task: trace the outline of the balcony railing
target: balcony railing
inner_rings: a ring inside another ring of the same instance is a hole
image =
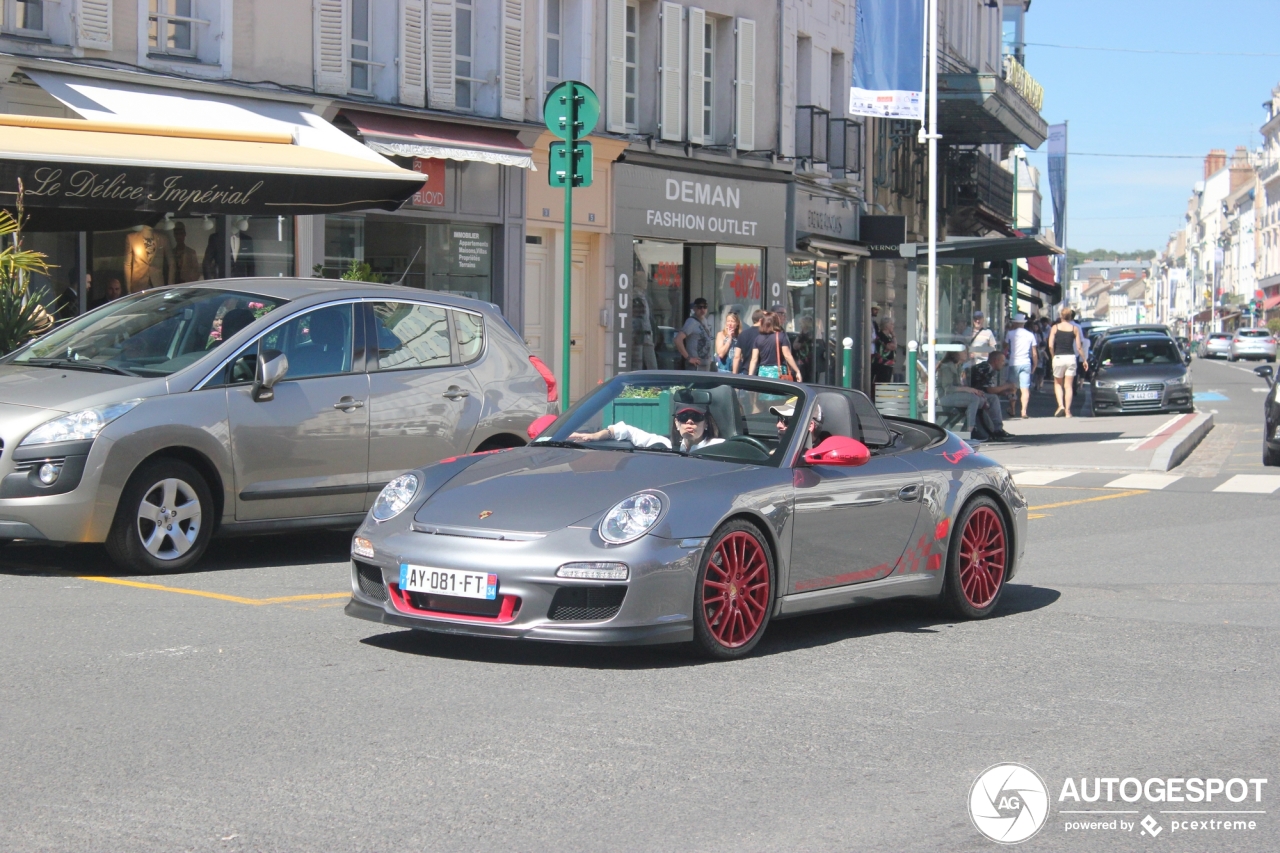
[[[948,153],[946,165],[946,192],[945,201],[948,210],[953,211],[963,208],[984,208],[1007,223],[1012,221],[1014,188],[1014,177],[1012,173],[979,151],[952,148]]]
[[[1013,55],[1005,55],[1004,60],[1004,78],[1006,83],[1012,87],[1034,108],[1037,113],[1042,109],[1044,94],[1043,86],[1037,82]]]

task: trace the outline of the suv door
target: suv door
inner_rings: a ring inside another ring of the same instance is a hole
[[[234,358],[227,368],[227,401],[235,480],[237,521],[341,515],[363,513],[368,485],[369,427],[369,380],[363,369],[364,329],[358,302],[329,304],[297,314],[268,331]],[[290,362],[285,376],[275,385],[273,400],[253,400],[254,366],[258,353],[283,352]]]
[[[372,342],[369,364],[370,401],[369,504],[383,484],[402,472],[448,457],[466,453],[483,405],[481,390],[462,361],[474,351],[477,356],[480,351],[470,333],[460,353],[458,337],[452,331],[455,320],[465,314],[483,328],[480,316],[424,302],[374,301],[367,303]],[[463,323],[459,328],[473,330],[473,323]]]

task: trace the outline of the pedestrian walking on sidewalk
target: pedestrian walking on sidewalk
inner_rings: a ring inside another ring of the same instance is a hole
[[[1013,318],[1010,331],[1006,335],[1006,348],[1008,352],[1009,365],[1016,379],[1020,392],[1020,416],[1023,420],[1029,417],[1028,411],[1032,376],[1038,364],[1037,355],[1037,343],[1035,335],[1024,327],[1027,321],[1026,314],[1018,313]]]
[[[1058,323],[1053,326],[1051,331],[1052,369],[1055,395],[1058,406],[1054,416],[1071,418],[1077,360],[1083,355],[1083,345],[1079,327],[1073,323],[1074,311],[1065,307],[1060,313]]]

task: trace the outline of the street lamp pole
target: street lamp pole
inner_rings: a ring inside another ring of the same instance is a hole
[[[938,35],[938,0],[927,0],[927,34],[929,45],[928,91],[928,131],[927,135],[928,153],[928,191],[929,207],[928,211],[927,338],[927,358],[928,420],[936,423],[937,310],[937,225],[938,207],[937,142],[938,138],[937,125]]]

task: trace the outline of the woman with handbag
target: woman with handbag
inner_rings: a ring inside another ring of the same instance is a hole
[[[761,322],[760,332],[753,345],[752,355],[748,373],[768,378],[778,378],[798,382],[802,381],[800,371],[791,351],[789,340],[778,327],[775,315],[767,312]]]

